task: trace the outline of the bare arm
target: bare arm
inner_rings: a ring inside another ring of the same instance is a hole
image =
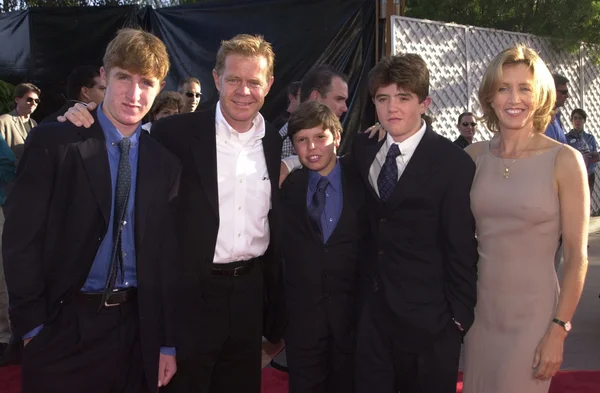
[[[587,181],[587,173],[582,155],[572,148],[565,146],[559,152],[555,163],[554,178],[555,185],[558,191],[562,229],[564,260],[564,271],[561,283],[561,291],[556,312],[554,317],[562,321],[570,321],[573,317],[581,296],[586,275],[588,262],[587,255],[587,244],[590,208],[589,193]],[[567,333],[564,328],[555,323],[551,323],[546,333],[536,349],[533,366],[538,369],[534,372],[537,379],[546,379],[552,377],[559,369],[562,362],[563,348]]]

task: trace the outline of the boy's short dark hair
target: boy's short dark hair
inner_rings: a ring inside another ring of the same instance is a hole
[[[80,100],[80,96],[81,88],[85,86],[86,87],[91,88],[95,85],[94,78],[101,76],[98,67],[90,66],[86,65],[75,68],[69,75],[67,79],[67,85],[66,89],[67,99],[72,100]]]
[[[562,75],[557,73],[553,73],[552,76],[554,80],[555,84],[556,87],[564,85],[566,85],[569,83],[569,79]]]
[[[368,76],[370,94],[374,98],[376,93],[379,88],[394,84],[417,95],[419,99],[419,102],[423,102],[429,95],[429,72],[426,63],[419,55],[409,53],[394,56],[390,56],[382,58],[379,63],[372,68]]]
[[[291,116],[288,123],[288,136],[293,141],[293,136],[300,131],[305,129],[309,129],[320,126],[325,130],[330,130],[335,136],[336,132],[341,134],[343,130],[340,121],[333,111],[327,106],[321,103],[314,101],[309,101],[301,104]]]

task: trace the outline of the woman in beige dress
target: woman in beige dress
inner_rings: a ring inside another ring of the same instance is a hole
[[[476,163],[477,169],[471,193],[472,209],[476,220],[480,254],[477,303],[474,324],[465,338],[464,393],[540,393],[548,391],[551,377],[559,370],[563,354],[563,344],[581,294],[587,268],[587,241],[589,206],[586,169],[581,155],[575,150],[546,137],[543,133],[550,120],[556,97],[553,79],[547,67],[533,50],[523,45],[504,50],[488,66],[479,91],[479,98],[487,127],[496,134],[491,141],[473,144],[466,149]],[[564,275],[559,287],[553,261],[555,252],[561,232],[564,244]]]

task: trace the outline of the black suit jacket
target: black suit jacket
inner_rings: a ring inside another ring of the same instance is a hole
[[[60,310],[61,302],[70,302],[71,296],[81,289],[86,280],[100,244],[108,229],[112,199],[109,163],[104,134],[97,120],[96,113],[92,112],[96,120],[90,129],[76,127],[69,123],[50,123],[36,127],[30,134],[17,173],[17,179],[4,207],[6,220],[3,237],[3,254],[7,284],[11,305],[10,314],[15,336],[20,337],[37,326],[51,323]],[[177,246],[174,229],[175,206],[180,172],[180,165],[177,159],[142,130],[139,145],[135,208],[135,241],[137,265],[138,301],[143,360],[149,386],[156,386],[160,346],[175,347],[174,271],[171,267],[175,262]]]
[[[202,279],[210,275],[211,267],[213,261],[219,225],[215,115],[216,106],[208,110],[168,117],[153,123],[152,134],[155,138],[181,159],[183,166],[179,197],[177,232],[179,240],[181,256],[181,303],[180,324],[189,325],[182,339],[186,345],[182,350],[191,349],[201,331],[203,321],[201,315],[196,315],[194,304],[200,301]],[[280,167],[281,139],[274,128],[266,122],[266,133],[262,140],[271,186],[272,208],[269,213],[270,243],[263,259],[264,291],[263,335],[274,343],[281,338],[284,327],[282,310],[283,304],[283,286],[281,272],[281,259],[278,238],[280,234],[279,215],[279,187],[278,183]]]
[[[67,111],[77,103],[81,101],[69,100],[68,99],[59,110],[45,117],[40,123],[41,124],[51,123],[54,122],[58,122],[57,117],[60,116],[64,115]]]
[[[432,334],[439,333],[454,317],[467,330],[473,322],[476,298],[477,265],[478,257],[474,219],[470,207],[470,190],[475,171],[475,165],[471,158],[447,139],[435,133],[428,127],[387,203],[382,202],[369,182],[369,170],[377,153],[385,141],[370,140],[363,134],[358,135],[352,147],[354,161],[369,193],[377,239],[377,264],[379,288],[388,306],[401,322]]]
[[[291,173],[282,186],[283,246],[287,309],[289,318],[289,323],[285,338],[287,343],[293,343],[307,347],[312,346],[328,332],[328,323],[335,339],[342,348],[354,348],[356,322],[360,305],[361,295],[367,281],[372,240],[366,192],[358,175],[346,158],[341,158],[343,203],[341,214],[335,229],[325,244],[319,232],[310,220],[307,208],[308,170],[304,169]]]

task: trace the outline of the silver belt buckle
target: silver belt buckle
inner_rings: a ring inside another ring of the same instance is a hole
[[[236,277],[234,276],[239,276],[242,274],[237,272],[241,272],[243,270],[244,266],[242,265],[243,266],[239,266],[235,268],[234,267],[234,272],[233,276]]]
[[[115,307],[120,305],[122,303],[110,304],[109,305],[108,300],[110,299],[110,295],[109,298],[109,299],[105,300],[104,305],[106,307]],[[114,289],[113,292],[114,293],[118,292],[118,289]],[[111,295],[112,297],[112,294]]]

